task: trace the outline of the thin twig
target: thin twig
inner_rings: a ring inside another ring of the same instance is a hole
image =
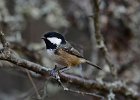
[[[68,89],[64,91],[67,91],[80,94],[83,95],[87,95],[97,97],[102,99],[100,100],[104,100],[105,98],[103,96],[93,93],[86,92],[75,90],[67,88]],[[65,86],[65,88],[66,88],[66,87]]]
[[[34,89],[36,93],[38,99],[40,100],[41,98],[41,97],[35,84],[29,72],[29,70],[25,69],[29,78],[30,81],[33,86]]]
[[[61,82],[60,77],[57,73],[56,78],[60,84],[63,88],[63,90],[70,92],[77,93],[82,95],[86,95],[93,96],[101,98],[101,100],[104,100],[104,97],[94,93],[85,92],[77,90],[75,90],[65,87],[63,83]]]

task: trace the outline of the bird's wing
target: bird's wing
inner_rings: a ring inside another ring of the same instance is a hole
[[[83,58],[83,57],[76,49],[72,47],[70,43],[67,42],[65,45],[61,45],[61,46],[57,48],[60,48],[67,52],[68,53],[69,53],[78,57]]]

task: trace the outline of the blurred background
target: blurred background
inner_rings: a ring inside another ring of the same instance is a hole
[[[140,92],[140,52],[140,1],[138,0],[99,0],[100,13],[99,11],[100,30],[102,35],[110,57],[110,61],[114,64],[116,71],[116,79],[111,75],[109,71],[109,67],[104,58],[102,53],[98,49],[94,32],[94,27],[92,22],[89,16],[93,15],[94,17],[93,5],[90,0],[0,0],[0,29],[6,35],[6,39],[10,42],[10,47],[17,52],[17,55],[21,57],[29,60],[33,62],[38,63],[45,66],[51,66],[51,63],[47,59],[45,55],[45,50],[40,49],[45,46],[42,40],[41,41],[41,36],[46,32],[52,31],[56,31],[62,33],[70,43],[84,55],[86,59],[90,60],[101,67],[108,72],[106,73],[98,70],[86,65],[82,65],[79,67],[70,69],[69,73],[90,79],[101,79],[105,81],[110,82],[117,80],[124,81],[127,85],[135,90]],[[14,67],[14,65],[5,61],[0,61],[0,100],[34,100],[36,97],[33,87],[28,77],[26,72],[21,69]],[[43,90],[47,92],[46,100],[75,100],[79,99],[84,100],[97,100],[97,97],[86,96],[74,93],[69,92],[65,92],[57,83],[51,80],[44,81],[39,79],[33,78],[34,81],[40,93],[42,93]],[[115,100],[126,100],[126,98],[119,95],[115,97]],[[70,87],[78,90],[80,87],[74,86],[76,87]],[[44,90],[43,86],[48,87]],[[64,84],[67,86],[69,84]]]

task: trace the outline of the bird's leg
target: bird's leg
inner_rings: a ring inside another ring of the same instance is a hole
[[[51,70],[50,74],[55,77],[56,75],[57,69],[57,65],[55,65],[55,67]]]
[[[55,66],[51,71],[51,75],[55,77],[56,77],[56,74],[64,72],[70,69],[70,67],[66,67],[68,66],[62,68],[58,68],[56,64]]]
[[[56,66],[52,69],[55,71],[57,70],[57,65],[54,65]]]

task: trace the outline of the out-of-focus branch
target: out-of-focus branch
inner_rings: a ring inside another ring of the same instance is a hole
[[[113,63],[109,60],[109,56],[107,48],[104,42],[103,36],[102,35],[100,31],[100,27],[99,23],[100,25],[99,20],[99,7],[98,0],[91,0],[92,2],[92,3],[94,14],[92,17],[94,22],[94,25],[95,35],[97,46],[99,49],[100,51],[101,49],[101,53],[102,52],[106,62],[108,64],[113,75],[117,75],[116,74]]]
[[[15,42],[10,42],[11,44],[10,43],[10,48],[14,50],[20,52],[18,53],[22,53],[30,59],[35,62],[37,62],[41,64],[42,62],[40,50],[41,49],[37,50],[31,49],[26,45],[28,44],[24,44],[21,42],[13,41]]]
[[[129,98],[136,99],[140,98],[139,97],[138,93],[129,89],[126,85],[121,82],[108,83],[104,82],[99,82],[94,80],[90,80],[78,77],[78,76],[62,73],[59,74],[61,80],[64,82],[68,82],[72,85],[74,86],[76,85],[81,87],[81,88],[83,87],[84,89],[89,91],[90,90],[96,90],[101,92],[99,93],[104,93],[105,96],[110,90],[111,88],[112,90],[112,92],[119,94],[120,94]],[[0,38],[2,42],[3,47],[7,47],[6,48],[3,48],[0,54],[0,60],[3,60],[8,61],[19,66],[20,67],[24,68],[37,73],[41,75],[42,77],[46,78],[50,76],[52,76],[51,71],[49,68],[41,66],[42,65],[37,64],[27,60],[21,58],[15,55],[14,51],[13,51],[8,47],[10,46],[7,46],[7,43],[4,37],[4,34],[0,33]],[[86,92],[85,92],[85,93],[89,94]],[[83,93],[82,91],[81,93]]]

